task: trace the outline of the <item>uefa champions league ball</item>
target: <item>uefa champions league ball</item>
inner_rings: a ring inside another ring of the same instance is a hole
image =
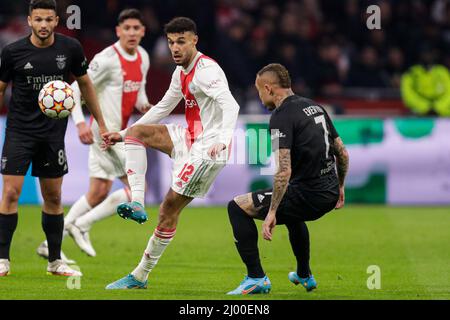
[[[59,80],[49,82],[44,85],[39,94],[38,101],[41,110],[44,114],[50,118],[58,119],[62,119],[68,117],[72,110],[75,105],[75,101],[73,95],[73,90],[69,84],[63,81]]]

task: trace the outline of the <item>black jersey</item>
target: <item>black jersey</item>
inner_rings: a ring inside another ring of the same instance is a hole
[[[22,133],[41,139],[52,139],[59,140],[64,139],[68,119],[52,119],[44,115],[39,108],[38,99],[39,92],[46,83],[56,80],[70,82],[70,73],[77,77],[86,74],[88,65],[81,46],[77,39],[55,33],[55,40],[51,46],[44,48],[38,48],[31,43],[30,36],[26,37],[8,45],[1,51],[0,72],[0,80],[4,82],[12,81],[12,95],[8,110],[6,130]]]
[[[311,100],[294,95],[285,99],[281,105],[273,111],[270,121],[270,125],[273,149],[280,149],[287,148],[291,150],[291,164],[292,170],[290,182],[292,184],[300,183],[303,185],[316,186],[320,185],[319,181],[326,181],[327,184],[333,184],[338,183],[335,167],[335,157],[333,146],[334,139],[338,137],[338,134],[326,111],[320,106]]]

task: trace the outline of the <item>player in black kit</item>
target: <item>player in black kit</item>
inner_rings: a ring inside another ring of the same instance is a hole
[[[349,161],[348,154],[326,111],[320,106],[311,100],[297,96],[291,91],[291,81],[288,71],[281,64],[269,64],[258,72],[255,84],[262,102],[272,113],[270,124],[272,146],[277,164],[277,171],[274,177],[273,189],[262,190],[238,196],[228,203],[228,211],[238,252],[246,265],[248,274],[236,289],[228,293],[238,295],[270,292],[271,286],[270,280],[265,274],[261,265],[257,245],[258,235],[254,219],[264,220],[262,230],[264,239],[271,240],[273,231],[277,224],[285,224],[288,230],[291,246],[297,261],[297,270],[289,273],[288,277],[291,282],[302,285],[309,292],[318,286],[309,268],[309,234],[305,221],[316,220],[331,210],[341,208],[344,204],[344,183]]]
[[[1,51],[0,74],[0,109],[3,104],[4,94],[9,82],[12,82],[12,96],[8,111],[5,138],[1,161],[1,172],[3,176],[3,189],[0,207],[0,277],[8,274],[10,270],[10,258],[9,254],[12,237],[17,225],[18,215],[18,201],[29,165],[32,163],[32,175],[39,178],[43,201],[42,214],[42,226],[47,238],[49,253],[47,272],[55,275],[78,276],[82,274],[71,268],[61,260],[60,253],[64,220],[61,202],[61,188],[63,177],[68,171],[65,154],[64,139],[68,119],[60,120],[50,119],[41,112],[38,103],[38,94],[43,85],[54,80],[70,81],[70,73],[75,77],[91,111],[103,132],[107,132],[98,103],[95,90],[87,74],[88,65],[80,43],[75,39],[54,33],[54,28],[58,25],[55,0],[31,0],[29,7],[28,23],[31,28],[31,35],[7,46]]]

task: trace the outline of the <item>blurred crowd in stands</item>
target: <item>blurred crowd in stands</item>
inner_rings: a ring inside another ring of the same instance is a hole
[[[246,105],[247,112],[257,112],[249,102],[256,100],[253,86],[255,73],[263,66],[270,62],[280,62],[290,70],[295,92],[310,97],[334,98],[349,94],[353,88],[376,88],[382,92],[392,92],[400,97],[401,76],[411,66],[421,63],[439,64],[450,69],[450,0],[384,0],[376,1],[354,0],[149,0],[95,0],[57,0],[62,21],[59,31],[77,37],[83,43],[88,59],[115,40],[114,28],[119,11],[126,7],[139,7],[146,20],[147,34],[142,44],[151,54],[152,73],[150,83],[161,87],[153,96],[160,97],[164,91],[174,68],[162,29],[164,24],[175,16],[183,15],[191,17],[197,22],[200,36],[199,48],[219,62],[225,71],[233,92],[240,103]],[[19,37],[30,33],[25,19],[28,1],[2,0],[0,4],[0,48]],[[69,31],[65,28],[66,8],[73,3],[81,7],[82,29]],[[381,10],[381,30],[369,30],[366,25],[368,5],[377,4]]]

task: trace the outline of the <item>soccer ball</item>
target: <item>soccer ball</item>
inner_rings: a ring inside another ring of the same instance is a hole
[[[58,119],[62,119],[68,117],[72,110],[75,105],[75,101],[73,95],[73,90],[68,83],[63,81],[57,80],[55,81],[51,81],[44,85],[39,94],[38,101],[41,110],[44,114],[50,118]]]

